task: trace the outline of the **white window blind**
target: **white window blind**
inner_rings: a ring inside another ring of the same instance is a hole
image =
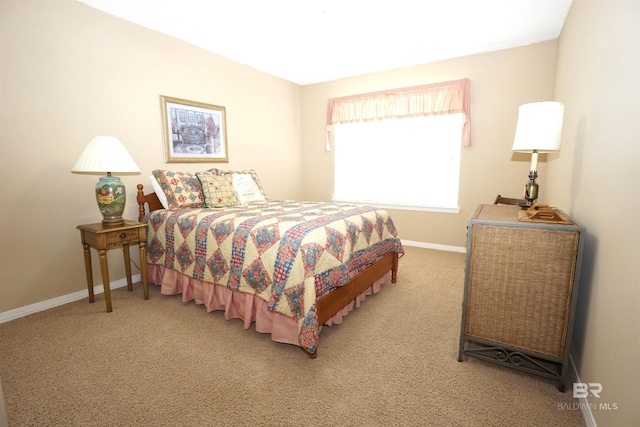
[[[401,118],[337,124],[333,126],[335,154],[334,200],[338,201],[420,208],[434,208],[457,209],[460,166],[461,141],[464,119],[463,113]]]

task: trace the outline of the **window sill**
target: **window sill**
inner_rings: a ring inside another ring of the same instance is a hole
[[[460,213],[460,207],[434,207],[420,206],[398,205],[394,204],[372,203],[366,203],[349,201],[339,200],[332,200],[333,203],[354,205],[361,206],[372,206],[383,209],[393,209],[398,210],[419,211],[428,212],[445,213],[456,214]]]

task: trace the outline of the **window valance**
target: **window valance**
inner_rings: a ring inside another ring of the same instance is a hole
[[[462,136],[462,146],[471,146],[470,101],[470,80],[467,78],[458,80],[375,92],[329,99],[327,111],[327,149],[332,124],[390,118],[399,118],[403,117],[463,113],[465,118]]]

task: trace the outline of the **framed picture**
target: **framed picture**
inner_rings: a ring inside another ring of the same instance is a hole
[[[161,95],[160,98],[165,159],[165,163],[210,162],[228,162],[225,107],[180,99]]]

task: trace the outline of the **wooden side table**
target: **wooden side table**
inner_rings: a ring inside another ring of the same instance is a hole
[[[98,251],[107,312],[112,312],[110,289],[107,260],[106,254],[107,250],[119,247],[123,248],[128,292],[133,290],[131,275],[129,244],[135,244],[139,245],[141,278],[145,300],[149,299],[146,259],[146,224],[133,221],[126,220],[122,226],[106,226],[101,223],[88,224],[76,226],[81,232],[81,239],[84,250],[84,256],[88,290],[90,303],[94,302],[93,280],[90,247]]]

